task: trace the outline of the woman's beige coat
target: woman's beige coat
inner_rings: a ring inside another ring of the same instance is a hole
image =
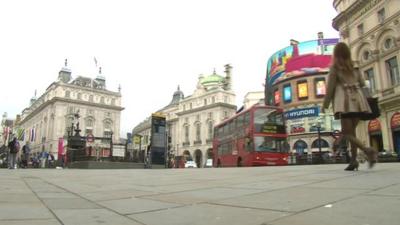
[[[366,98],[361,88],[365,86],[365,81],[358,70],[354,70],[351,74],[345,74],[344,72],[331,67],[328,77],[327,93],[324,99],[323,106],[324,109],[329,107],[331,100],[333,104],[333,111],[335,115],[343,113],[356,112],[372,112],[369,106]]]

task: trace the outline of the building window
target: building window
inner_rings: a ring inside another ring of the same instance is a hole
[[[228,96],[224,96],[224,103],[228,103]]]
[[[228,118],[228,112],[226,111],[224,111],[224,119],[227,118]]]
[[[105,123],[104,121],[104,129],[107,130],[111,130],[111,128],[112,126],[110,121],[106,121]]]
[[[190,103],[190,109],[192,109],[192,103]]]
[[[67,109],[67,113],[69,114],[73,114],[74,112],[74,108],[71,106],[70,105]]]
[[[213,136],[213,123],[214,122],[210,121],[208,123],[208,138],[207,136],[208,140],[211,140]]]
[[[367,80],[369,84],[368,86],[371,92],[373,93],[375,90],[376,86],[375,81],[373,68],[370,68],[368,69],[364,72],[366,80]]]
[[[378,13],[378,22],[380,23],[384,23],[385,17],[385,9],[383,8],[379,10]]]
[[[189,120],[187,116],[185,119],[185,123],[189,123]]]
[[[365,50],[362,55],[364,61],[368,61],[369,60],[371,56],[371,52],[367,50]]]
[[[92,119],[88,119],[86,122],[86,126],[89,127],[93,127],[93,120]]]
[[[200,115],[196,115],[196,121],[200,121]]]
[[[186,109],[186,105],[184,103],[183,107],[183,111],[187,110]]]
[[[202,124],[198,123],[196,125],[196,141],[201,141],[201,125]]]
[[[211,119],[213,118],[213,113],[211,112],[208,113],[208,118]]]
[[[395,85],[400,84],[400,77],[397,60],[397,57],[393,57],[385,61],[387,73],[390,78],[391,82],[391,84]]]
[[[77,94],[77,99],[80,100],[82,99],[82,94],[80,93]]]
[[[93,102],[93,95],[89,95],[89,102]]]
[[[85,134],[86,136],[90,134],[92,135],[93,133],[93,129],[89,128],[86,128],[85,130]]]
[[[391,38],[389,38],[385,40],[384,45],[385,49],[387,49],[387,50],[392,48],[394,46],[393,39]]]
[[[215,103],[215,96],[213,96],[212,99],[212,103]]]
[[[187,124],[184,128],[184,133],[185,137],[184,135],[185,141],[187,144],[189,141],[189,127]]]
[[[65,90],[65,96],[66,98],[70,98],[71,93],[70,92],[68,89],[66,92]]]
[[[207,99],[204,99],[204,105],[207,105]]]
[[[111,105],[115,105],[115,99],[113,99],[115,98],[111,99]]]
[[[357,31],[359,36],[362,36],[364,33],[364,25],[363,24],[359,24],[357,27]]]
[[[104,104],[105,102],[105,101],[104,97],[101,97],[100,99],[100,103]]]

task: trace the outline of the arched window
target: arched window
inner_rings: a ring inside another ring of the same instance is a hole
[[[100,98],[100,103],[104,104],[105,102],[105,100],[103,96]]]
[[[71,93],[70,92],[68,89],[66,92],[65,90],[65,96],[66,98],[70,98]]]
[[[80,93],[77,94],[77,99],[80,100],[82,99],[82,94]]]
[[[89,95],[89,102],[93,102],[93,95]]]
[[[319,146],[322,148],[329,148],[329,145],[327,141],[323,139],[317,139],[312,143],[311,148],[319,148]]]

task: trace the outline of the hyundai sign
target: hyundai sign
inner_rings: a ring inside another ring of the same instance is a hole
[[[315,117],[319,116],[319,108],[317,107],[313,107],[309,108],[297,109],[285,112],[284,115],[286,119],[294,119],[306,117]]]

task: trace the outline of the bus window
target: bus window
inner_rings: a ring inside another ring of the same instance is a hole
[[[268,137],[258,136],[254,138],[255,147],[255,151],[262,152],[266,151],[267,152],[280,152],[284,153],[289,151],[290,146],[289,145],[285,139],[277,139],[272,137]]]
[[[250,152],[254,150],[254,147],[253,142],[251,138],[246,137],[245,140],[245,151]]]

